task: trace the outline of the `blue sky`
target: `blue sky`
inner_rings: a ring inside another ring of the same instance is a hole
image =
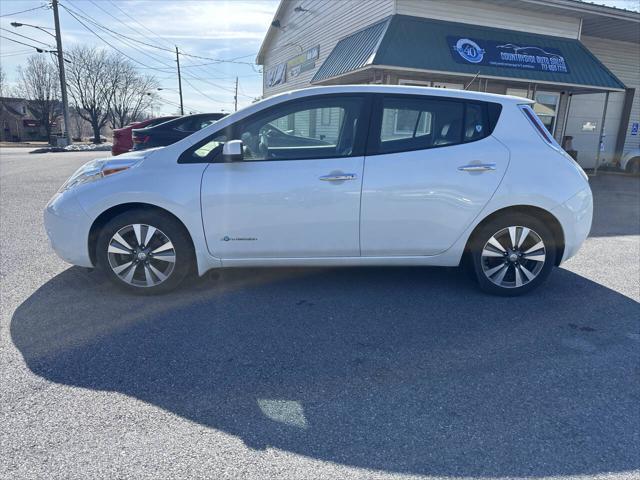
[[[278,0],[210,0],[206,1],[174,0],[60,0],[61,4],[80,14],[93,19],[105,27],[139,41],[169,49],[176,44],[183,51],[193,55],[217,59],[235,59],[239,62],[253,63],[257,52],[278,5]],[[235,76],[239,77],[240,93],[238,102],[240,107],[246,105],[262,93],[262,81],[257,66],[241,63],[216,63],[202,59],[182,57],[184,103],[187,110],[200,111],[232,111]],[[84,21],[113,46],[146,66],[138,65],[142,71],[152,73],[159,79],[163,88],[160,94],[166,101],[160,113],[174,113],[178,99],[174,54],[137,43],[123,43],[86,21]],[[0,0],[0,27],[10,30],[48,44],[54,40],[45,33],[28,27],[12,28],[9,24],[14,21],[48,27],[54,26],[51,9],[39,9],[15,15],[11,13],[46,5],[45,0]],[[88,31],[65,10],[60,8],[64,48],[78,43],[107,47],[104,42]],[[16,82],[16,69],[33,50],[0,37],[0,60],[9,82]],[[594,2],[634,10],[640,10],[640,0],[602,0]],[[0,30],[1,35],[34,45],[33,41]]]
[[[217,0],[213,1],[157,0],[60,0],[60,4],[96,21],[109,29],[148,44],[170,48],[177,44],[181,51],[194,55],[216,59],[237,59],[238,63],[216,63],[206,60],[181,56],[185,110],[197,111],[232,111],[235,76],[239,77],[239,107],[246,105],[262,94],[262,83],[258,65],[252,65],[278,4],[278,0]],[[159,94],[170,103],[178,103],[177,78],[175,71],[175,54],[133,42],[124,43],[80,18],[113,46],[150,68],[137,64],[141,71],[151,73],[159,79],[163,88]],[[53,15],[51,9],[40,9],[16,15],[5,15],[47,4],[42,0],[1,0],[0,5],[0,27],[52,45],[55,40],[42,31],[26,27],[14,28],[9,25],[14,21],[48,27],[53,27]],[[64,8],[60,8],[61,24],[64,49],[76,44],[85,44],[108,47],[73,18]],[[16,81],[16,69],[34,50],[0,37],[0,62],[9,82]],[[0,30],[3,36],[34,45],[45,46]],[[161,113],[174,113],[177,107],[168,103],[161,108]],[[118,7],[126,12],[130,17],[121,12]]]

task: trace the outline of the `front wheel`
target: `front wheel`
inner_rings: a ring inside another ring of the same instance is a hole
[[[193,254],[190,240],[183,226],[173,218],[159,212],[143,210],[134,210],[120,214],[112,219],[101,229],[96,246],[97,260],[99,265],[113,283],[119,287],[133,293],[142,294],[162,293],[174,289],[190,272],[193,261]]]
[[[520,214],[509,214],[490,221],[483,225],[474,236],[471,247],[471,254],[474,273],[481,289],[489,293],[505,296],[515,296],[531,291],[542,283],[550,273],[556,261],[556,247],[552,233],[543,222],[532,216]]]

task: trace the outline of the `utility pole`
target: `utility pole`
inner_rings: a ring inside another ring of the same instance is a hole
[[[176,53],[177,68],[178,78],[179,93],[180,99],[180,109],[181,115],[184,115],[183,95],[182,92],[181,75],[180,68],[179,51],[177,46],[175,47]]]
[[[69,133],[70,123],[66,81],[65,70],[65,64],[63,55],[61,35],[58,8],[58,0],[52,0],[52,6],[54,17],[54,21],[56,42],[58,62],[59,71],[62,102],[64,123],[64,134],[66,145],[71,144],[71,136]]]
[[[235,86],[234,101],[234,111],[237,111],[237,107],[238,89],[238,76],[236,76]]]

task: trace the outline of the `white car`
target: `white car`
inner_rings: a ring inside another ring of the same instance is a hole
[[[45,208],[45,226],[53,248],[65,261],[84,267],[100,267],[115,284],[134,292],[153,293],[174,289],[193,269],[199,274],[221,267],[418,265],[427,266],[457,266],[464,261],[471,266],[482,290],[508,296],[524,293],[539,285],[554,267],[574,255],[589,233],[592,217],[592,196],[585,173],[557,144],[532,111],[529,100],[507,96],[419,87],[358,85],[310,88],[275,96],[252,105],[172,145],[162,148],[89,162],[73,174]]]
[[[620,163],[620,168],[628,173],[636,174],[640,173],[640,149],[633,149],[622,156]]]

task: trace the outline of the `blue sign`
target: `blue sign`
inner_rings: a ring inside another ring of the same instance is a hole
[[[450,46],[453,58],[458,63],[480,65],[528,70],[542,71],[554,73],[570,73],[564,57],[558,49],[529,45],[522,45],[511,43],[448,36],[447,40]]]
[[[631,135],[633,136],[637,136],[638,134],[639,126],[639,122],[633,122],[631,128]]]

